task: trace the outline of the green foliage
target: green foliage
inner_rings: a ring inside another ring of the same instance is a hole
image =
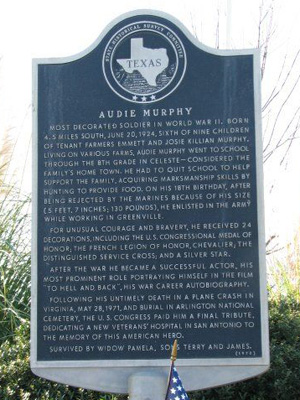
[[[37,377],[31,372],[29,364],[29,322],[26,322],[16,330],[16,334],[13,340],[8,340],[0,346],[0,355],[1,359],[0,370],[0,399],[3,400],[91,400],[117,400],[116,396],[108,394],[101,394],[98,392],[90,391],[79,388],[73,388],[66,385],[56,383]]]
[[[8,189],[1,194],[0,209],[0,343],[4,340],[13,335],[16,328],[27,319],[29,318],[30,300],[30,249],[29,245],[30,241],[28,208],[31,201],[27,198],[21,198],[19,194],[12,189]]]
[[[269,371],[260,377],[239,383],[205,391],[190,393],[190,400],[295,400],[300,398],[300,305],[295,299],[277,296],[270,301],[270,325],[271,347],[271,367]],[[0,367],[0,398],[4,400],[80,400],[126,400],[127,396],[104,394],[71,387],[47,381],[32,374],[29,365],[29,323],[26,321],[18,328],[14,337],[7,340],[0,347],[1,362]]]

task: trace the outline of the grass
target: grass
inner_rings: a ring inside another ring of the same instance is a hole
[[[268,269],[269,271],[269,294],[270,298],[276,301],[277,297],[284,298],[291,298],[299,304],[300,302],[300,227],[297,233],[296,233],[292,242],[288,244],[284,250],[282,257],[278,259],[270,258]]]
[[[29,319],[30,301],[30,228],[28,210],[30,203],[30,199],[26,197],[22,197],[18,191],[6,187],[6,191],[2,191],[0,209],[0,343],[8,338],[13,336],[16,329],[20,324]]]

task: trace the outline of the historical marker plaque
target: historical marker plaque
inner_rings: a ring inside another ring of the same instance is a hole
[[[33,263],[32,368],[37,374],[70,384],[105,390],[126,391],[128,377],[138,369],[153,367],[167,370],[170,344],[178,338],[182,377],[188,390],[225,383],[262,373],[268,366],[267,317],[264,253],[259,86],[259,64],[257,51],[216,51],[201,45],[176,21],[160,13],[146,11],[128,14],[107,29],[92,48],[77,57],[54,60],[36,60],[34,64],[35,88],[35,173]]]

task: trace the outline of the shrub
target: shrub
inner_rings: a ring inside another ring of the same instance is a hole
[[[0,366],[0,399],[3,400],[91,400],[117,400],[115,396],[110,394],[102,395],[98,392],[90,391],[79,388],[73,388],[66,385],[60,384],[43,379],[36,376],[31,372],[29,362],[29,322],[27,321],[17,329],[16,334],[14,338],[3,343],[0,348],[1,365]]]

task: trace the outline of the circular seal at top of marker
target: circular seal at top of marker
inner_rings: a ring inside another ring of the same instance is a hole
[[[106,81],[112,90],[119,96],[129,101],[137,103],[150,103],[158,101],[170,95],[178,86],[182,80],[186,67],[186,55],[184,47],[178,35],[166,26],[162,24],[148,20],[144,21],[134,22],[125,26],[119,30],[111,37],[106,46],[103,57],[103,70]]]

